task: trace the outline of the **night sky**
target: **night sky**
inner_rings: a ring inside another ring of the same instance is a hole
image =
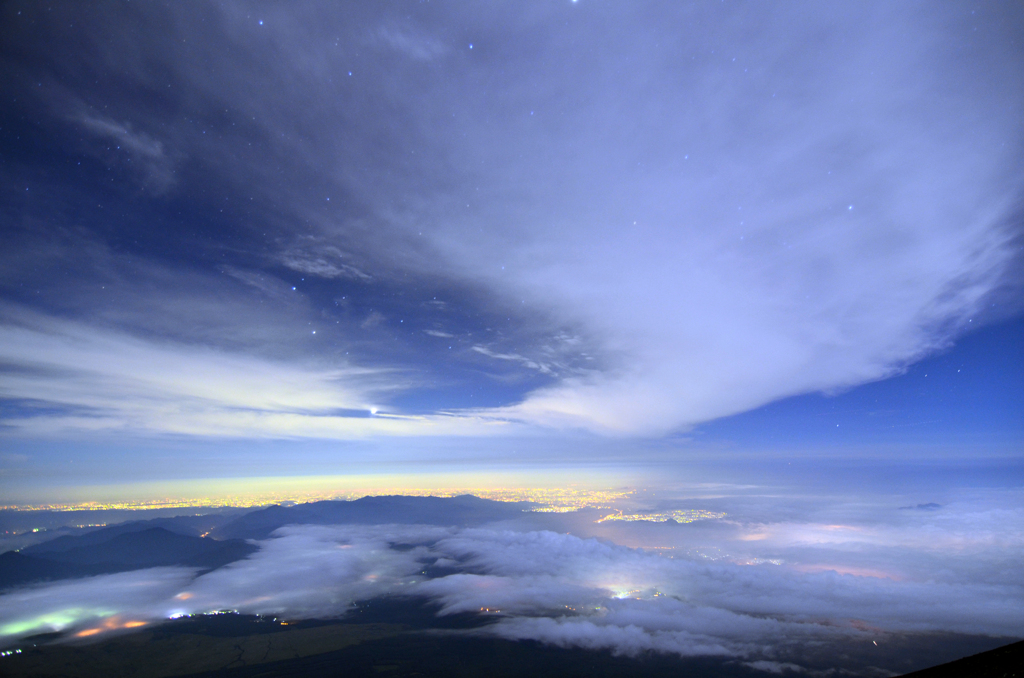
[[[357,473],[481,472],[500,484],[501,474],[581,473],[597,468],[622,478],[714,467],[733,474],[840,458],[853,470],[874,460],[980,468],[1019,480],[1024,428],[1021,291],[1024,83],[1024,14],[1016,3],[627,3],[569,1],[525,3],[3,2],[0,71],[0,482],[12,500],[54,500],[71,488],[151,481]]]
[[[0,564],[25,562],[56,533],[92,539],[142,506],[185,512],[203,549],[222,538],[191,515],[276,502],[375,495],[544,490],[578,510],[423,524],[295,524],[237,535],[249,555],[210,572],[185,561],[0,590],[0,651],[49,632],[93,638],[217,609],[301,619],[345,616],[355,600],[417,595],[445,613],[500,614],[481,634],[626,655],[712,656],[772,674],[814,668],[876,676],[906,671],[901,642],[958,656],[1020,639],[1024,625],[1024,10],[1022,2],[801,2],[530,0],[524,2],[0,0],[0,510]],[[98,511],[33,511],[89,503]]]

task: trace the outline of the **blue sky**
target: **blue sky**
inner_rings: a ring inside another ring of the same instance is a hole
[[[730,439],[747,444],[764,443],[787,446],[816,445],[886,444],[919,445],[938,450],[967,448],[997,456],[1018,453],[1022,440],[1021,412],[1024,408],[1024,363],[1020,360],[1024,339],[1024,324],[1018,319],[989,326],[961,337],[956,346],[909,366],[904,374],[833,395],[813,394],[793,397],[697,427],[698,438]]]
[[[525,482],[532,477],[540,484],[570,480],[573,468],[603,482],[658,484],[656,479],[681,478],[738,482],[794,482],[839,490],[880,489],[942,492],[957,485],[1014,487],[1024,479],[1020,455],[1022,379],[1019,357],[1023,326],[1018,319],[987,327],[967,335],[947,351],[914,364],[902,375],[832,395],[810,394],[781,400],[751,411],[702,424],[686,432],[656,440],[615,439],[552,433],[497,439],[377,439],[350,441],[164,438],[152,437],[124,441],[111,436],[78,445],[55,444],[52,440],[10,440],[9,452],[22,456],[13,466],[24,476],[24,497],[43,491],[53,500],[52,486],[68,488],[74,478],[88,486],[212,477],[303,475],[473,473]],[[289,470],[282,472],[279,459],[288,457]],[[575,457],[572,453],[583,446],[588,454]],[[149,464],[136,462],[141,451]]]
[[[1021,151],[1024,98],[1020,11],[1011,4],[960,3],[929,11],[911,5],[863,4],[841,7],[655,3],[636,7],[597,2],[535,4],[526,9],[401,3],[354,8],[254,3],[83,7],[4,4],[0,69],[6,85],[0,112],[0,477],[9,495],[29,498],[44,488],[125,484],[146,480],[387,472],[481,471],[612,468],[653,476],[710,462],[723,474],[791,458],[907,461],[934,459],[1012,466],[1022,445]]]

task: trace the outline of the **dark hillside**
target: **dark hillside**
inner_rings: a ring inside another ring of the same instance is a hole
[[[154,528],[161,528],[179,535],[198,536],[231,519],[231,516],[211,515],[156,518],[143,521],[130,521],[95,530],[79,535],[66,535],[24,548],[21,552],[30,555],[67,551],[74,548],[104,543],[119,535],[143,531]]]
[[[158,527],[150,527],[141,531],[116,534],[107,533],[107,539],[99,543],[88,543],[96,533],[71,538],[74,542],[63,541],[61,545],[80,544],[60,550],[27,553],[9,552],[0,555],[0,590],[33,582],[86,576],[162,566],[187,566],[211,570],[247,556],[259,548],[237,539],[223,541],[177,534]]]
[[[1024,678],[1024,640],[1009,645],[944,664],[904,675],[903,678]]]

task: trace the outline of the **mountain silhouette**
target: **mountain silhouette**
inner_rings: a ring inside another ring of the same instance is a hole
[[[43,543],[22,552],[9,552],[0,554],[0,589],[39,581],[69,578],[163,566],[179,566],[196,567],[208,571],[245,557],[259,548],[240,539],[219,540],[179,534],[160,527],[147,527],[141,530],[122,531],[110,529],[75,537],[62,537],[55,540],[59,544]]]
[[[129,522],[77,535],[67,535],[27,547],[21,551],[0,554],[0,590],[34,582],[87,576],[161,566],[185,566],[211,570],[250,555],[259,548],[243,540],[268,538],[279,527],[292,524],[336,525],[341,524],[421,524],[445,526],[470,526],[519,517],[531,504],[493,501],[469,495],[454,497],[374,496],[351,501],[324,501],[288,506],[275,505],[238,516],[188,516]],[[217,538],[196,537],[201,529]]]
[[[519,517],[530,504],[504,502],[482,499],[469,494],[454,497],[382,496],[370,496],[351,501],[322,501],[285,507],[277,505],[245,514],[215,530],[215,534],[221,538],[236,538],[259,539],[267,538],[277,528],[291,524],[420,524],[463,527]]]

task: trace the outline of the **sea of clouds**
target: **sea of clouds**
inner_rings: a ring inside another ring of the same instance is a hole
[[[686,525],[618,524],[619,535],[643,532],[674,545],[657,550],[626,547],[601,538],[507,523],[475,528],[392,525],[350,526],[293,525],[278,529],[251,557],[199,576],[188,568],[158,568],[27,587],[0,595],[0,637],[8,644],[26,635],[55,630],[103,637],[91,629],[112,630],[187,614],[226,610],[296,619],[337,617],[353,609],[353,603],[383,596],[408,596],[432,601],[441,616],[466,612],[492,616],[494,622],[471,632],[635,655],[650,650],[687,656],[715,655],[762,661],[807,644],[882,639],[886,634],[943,632],[1015,638],[1024,626],[1024,584],[1017,565],[1024,550],[1024,513],[1018,492],[991,492],[962,497],[947,504],[907,507],[852,504],[830,508],[831,515],[776,520],[731,519]],[[551,526],[569,526],[573,518],[548,517]]]

